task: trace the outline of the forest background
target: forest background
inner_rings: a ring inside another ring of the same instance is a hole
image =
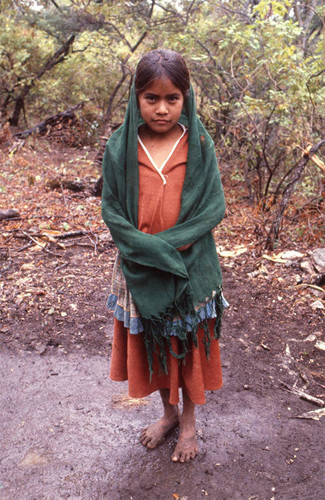
[[[78,146],[88,145],[100,151],[109,134],[123,119],[131,83],[137,61],[144,52],[159,47],[165,47],[181,52],[187,61],[198,98],[198,113],[214,139],[221,167],[232,182],[242,186],[242,195],[255,210],[255,214],[260,219],[255,228],[257,239],[270,250],[276,248],[281,229],[299,215],[299,224],[294,227],[291,239],[324,240],[323,196],[325,163],[314,155],[325,139],[325,57],[324,4],[323,0],[217,0],[213,1],[179,0],[175,2],[150,0],[113,1],[89,0],[2,0],[0,16],[0,116],[2,127],[6,122],[13,134],[31,128],[51,116],[75,107],[78,118]],[[299,181],[299,190],[291,197]]]

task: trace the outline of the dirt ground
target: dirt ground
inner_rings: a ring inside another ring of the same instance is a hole
[[[113,383],[107,378],[112,338],[112,318],[105,308],[115,248],[99,215],[99,200],[83,193],[71,193],[66,190],[48,191],[36,175],[20,193],[18,203],[22,216],[16,221],[2,221],[1,273],[0,372],[2,382],[1,401],[0,500],[54,499],[128,499],[194,500],[205,497],[223,500],[289,500],[294,499],[322,500],[325,491],[324,418],[310,412],[321,409],[325,394],[324,352],[320,347],[325,340],[323,309],[310,307],[314,301],[324,302],[324,294],[315,288],[296,285],[307,280],[297,259],[286,263],[270,261],[251,241],[250,232],[245,227],[245,238],[238,238],[244,227],[230,231],[231,209],[223,227],[216,232],[216,240],[220,242],[225,294],[231,306],[225,313],[221,340],[224,386],[219,392],[207,394],[207,404],[197,408],[200,455],[190,464],[171,463],[170,456],[177,439],[177,430],[154,451],[145,450],[138,442],[140,430],[161,414],[159,399],[156,394],[142,400],[128,398],[126,383]],[[74,237],[58,238],[64,230],[67,234],[81,229],[85,232]],[[294,393],[295,388],[318,400],[311,402]],[[44,152],[44,171],[48,171]]]

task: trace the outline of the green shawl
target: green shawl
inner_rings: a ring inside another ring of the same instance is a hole
[[[219,337],[221,322],[222,308],[221,287],[222,277],[213,237],[211,231],[223,219],[225,208],[224,196],[215,154],[214,143],[196,114],[195,98],[192,87],[179,121],[188,127],[189,146],[185,179],[182,193],[180,214],[174,227],[153,235],[138,231],[138,190],[139,182],[137,129],[143,122],[139,110],[133,85],[123,125],[108,140],[103,161],[103,172],[102,217],[109,228],[113,239],[121,253],[123,273],[144,325],[144,337],[151,375],[153,354],[157,352],[162,370],[167,373],[165,349],[169,349],[174,356],[184,359],[192,340],[197,347],[197,328],[201,320],[194,306],[206,302],[213,297],[213,292],[217,292],[216,299],[218,317],[215,329],[215,337]],[[178,355],[172,351],[170,337],[171,330],[179,337],[181,348]],[[209,353],[210,337],[207,320],[203,323],[205,334],[204,341],[207,357]],[[176,249],[191,244],[187,250],[181,252]]]

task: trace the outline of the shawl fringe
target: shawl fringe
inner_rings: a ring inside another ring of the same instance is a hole
[[[209,359],[211,342],[211,337],[209,327],[209,320],[207,313],[202,321],[199,315],[199,311],[195,310],[191,296],[183,295],[179,301],[170,306],[167,312],[159,317],[146,319],[142,318],[144,329],[144,338],[149,366],[150,382],[153,374],[153,362],[154,354],[158,356],[160,373],[168,374],[167,359],[166,352],[168,352],[181,362],[185,363],[185,359],[192,343],[198,348],[198,337],[197,333],[199,327],[203,328],[204,332],[203,342],[207,359]],[[213,339],[220,338],[222,315],[224,307],[222,297],[222,286],[213,297],[216,307],[216,318]],[[179,340],[180,353],[176,354],[172,348],[171,337],[171,331],[175,332]],[[176,325],[174,321],[176,316],[179,320]]]

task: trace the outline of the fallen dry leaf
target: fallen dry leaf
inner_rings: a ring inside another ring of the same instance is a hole
[[[286,261],[286,260],[279,258],[281,257],[275,256],[271,256],[264,254],[263,253],[262,257],[273,262],[278,263],[285,263]]]
[[[325,416],[325,408],[321,408],[316,410],[315,410],[304,413],[295,418],[306,419],[320,420],[320,418]]]
[[[147,405],[148,403],[148,399],[144,398],[133,398],[126,394],[117,394],[112,397],[112,405],[118,408],[127,408],[136,406],[140,406]]]
[[[242,245],[238,246],[233,248],[235,249],[231,250],[224,250],[220,247],[217,247],[217,251],[220,256],[223,257],[235,257],[240,255],[248,251],[248,249],[246,246]]]
[[[325,342],[320,340],[317,340],[315,344],[315,347],[321,350],[325,350]]]

